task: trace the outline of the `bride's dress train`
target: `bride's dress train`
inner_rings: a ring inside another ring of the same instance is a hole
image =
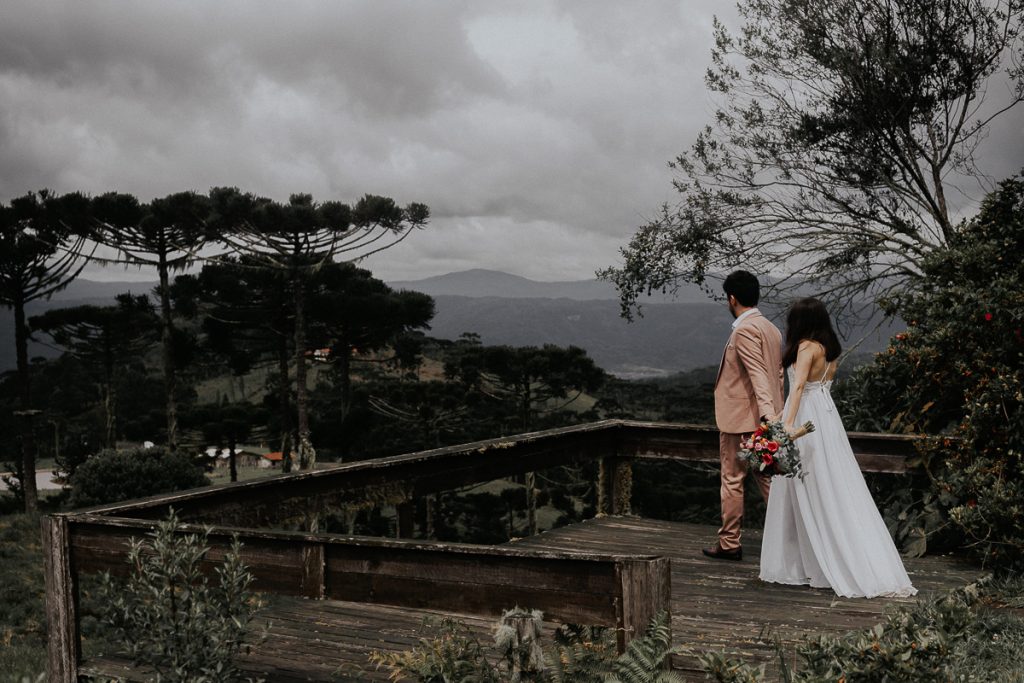
[[[813,421],[816,430],[798,440],[805,479],[774,477],[767,507],[761,555],[760,578],[768,582],[831,588],[842,597],[909,596],[917,592],[911,583],[898,552],[876,506],[853,454],[846,432],[831,397],[830,381],[806,382],[795,424]],[[794,381],[790,367],[790,385]]]

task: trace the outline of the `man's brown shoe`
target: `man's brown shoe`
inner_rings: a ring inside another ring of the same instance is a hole
[[[742,547],[729,550],[724,549],[719,545],[717,544],[710,548],[706,548],[702,550],[703,554],[710,558],[723,560],[738,561],[742,561]]]

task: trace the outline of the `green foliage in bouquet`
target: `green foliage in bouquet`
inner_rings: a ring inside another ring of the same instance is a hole
[[[115,502],[162,493],[188,489],[208,485],[209,481],[190,456],[179,452],[169,452],[162,448],[156,447],[147,449],[138,448],[127,450],[103,450],[89,458],[77,468],[70,481],[72,490],[70,501],[71,507],[82,507]]]
[[[244,680],[236,666],[237,657],[249,647],[246,641],[252,619],[260,605],[249,589],[253,577],[241,561],[237,537],[221,563],[215,566],[213,582],[202,570],[209,551],[206,535],[176,533],[177,517],[173,512],[146,541],[133,540],[128,557],[130,568],[128,579],[124,583],[104,574],[101,592],[101,620],[113,629],[116,641],[123,644],[134,663],[154,672],[155,680],[171,683],[209,683]]]
[[[865,411],[870,400],[877,425],[892,431],[937,435],[921,451],[935,484],[935,492],[952,521],[966,537],[967,545],[985,561],[999,567],[1024,567],[1024,330],[1024,199],[1024,174],[1005,181],[986,199],[977,217],[961,226],[948,247],[931,255],[922,263],[927,276],[919,288],[889,305],[908,322],[908,330],[893,337],[889,348],[845,386],[839,400],[844,411],[870,423]],[[855,421],[851,428],[872,426]]]

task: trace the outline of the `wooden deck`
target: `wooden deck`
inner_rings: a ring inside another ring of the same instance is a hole
[[[517,547],[545,550],[660,555],[671,558],[673,627],[675,643],[701,649],[725,649],[755,661],[771,661],[772,650],[756,641],[766,626],[789,642],[807,633],[836,632],[877,624],[886,606],[898,601],[890,599],[856,600],[837,598],[831,591],[765,584],[757,579],[760,543],[760,532],[750,531],[744,536],[745,560],[739,563],[708,560],[699,550],[714,541],[715,528],[697,525],[618,516],[597,518],[514,542]],[[372,649],[407,650],[430,631],[423,626],[423,617],[445,613],[337,601],[275,597],[265,616],[271,623],[270,637],[246,659],[246,668],[259,673],[268,681],[387,680],[384,672],[375,672],[366,657]],[[980,575],[979,570],[949,557],[927,557],[906,562],[911,578],[924,596],[969,583]],[[115,659],[90,659],[83,664],[83,672],[129,674]],[[459,615],[486,644],[491,638],[494,619]],[[703,681],[691,658],[677,656],[673,666]]]

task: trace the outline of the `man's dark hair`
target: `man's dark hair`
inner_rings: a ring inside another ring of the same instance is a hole
[[[723,284],[723,289],[727,296],[733,295],[742,306],[749,307],[756,306],[759,300],[760,291],[758,279],[749,272],[742,270],[738,270],[733,272],[727,276]]]

